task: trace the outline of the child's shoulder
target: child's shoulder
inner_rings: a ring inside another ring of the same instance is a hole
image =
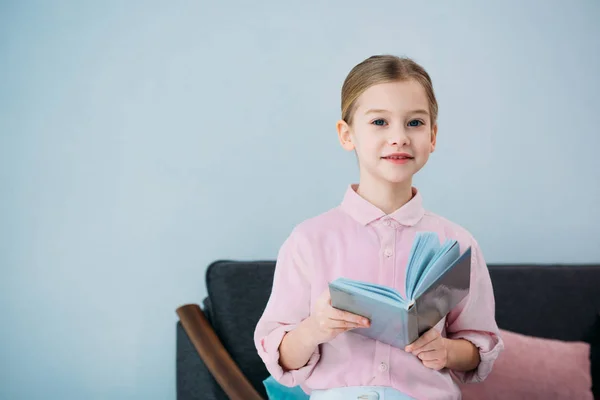
[[[469,230],[457,223],[447,218],[427,210],[424,214],[423,221],[425,225],[433,228],[441,233],[443,233],[445,237],[457,240],[461,244],[476,246],[478,245],[476,240]]]
[[[335,230],[339,230],[344,224],[347,218],[346,214],[342,212],[339,206],[330,209],[315,216],[306,219],[298,223],[294,228],[294,232],[311,236],[326,233],[330,233]]]
[[[348,217],[338,206],[330,209],[320,214],[308,218],[296,224],[293,229],[290,236],[298,239],[302,239],[310,241],[321,240],[324,238],[331,237],[333,234],[347,232],[346,228],[349,222]]]

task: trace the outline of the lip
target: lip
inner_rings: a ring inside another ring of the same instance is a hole
[[[407,153],[394,153],[381,157],[381,158],[387,161],[398,165],[405,164],[414,159],[414,157]],[[390,157],[395,157],[393,158]]]

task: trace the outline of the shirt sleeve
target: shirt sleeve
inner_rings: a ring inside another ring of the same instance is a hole
[[[284,370],[280,364],[280,358],[279,347],[286,333],[296,328],[300,322],[310,315],[310,296],[311,290],[308,270],[305,260],[306,254],[300,254],[297,235],[292,232],[279,251],[276,264],[271,294],[265,309],[255,329],[254,340],[258,353],[273,378],[283,385],[291,387],[299,385],[306,381],[314,369],[320,357],[319,347],[317,347],[305,366],[295,370]]]
[[[473,370],[464,372],[458,371],[451,371],[461,383],[472,383],[484,381],[492,370],[494,362],[504,347],[495,318],[495,302],[492,284],[487,266],[477,243],[473,240],[472,247],[471,282],[468,296],[448,314],[446,332],[448,339],[465,339],[474,344],[479,349],[480,361],[478,367]]]

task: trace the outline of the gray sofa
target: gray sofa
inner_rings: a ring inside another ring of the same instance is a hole
[[[591,351],[593,390],[596,398],[600,400],[600,265],[489,265],[496,301],[496,318],[500,328],[528,335],[571,341],[585,341],[592,344]],[[254,328],[269,298],[275,265],[274,261],[241,262],[224,260],[211,264],[206,273],[206,283],[208,295],[203,301],[201,313],[207,322],[205,328],[216,333],[210,345],[206,339],[196,337],[195,343],[205,343],[205,351],[211,351],[222,344],[224,351],[216,357],[222,358],[226,351],[258,395],[254,397],[248,395],[240,398],[267,398],[262,382],[269,375],[256,351],[253,340]],[[177,324],[176,388],[178,400],[224,400],[229,398],[210,372],[190,338],[195,328],[184,329],[181,319]],[[238,386],[238,391],[247,389],[251,386]],[[223,366],[226,371],[236,368]]]

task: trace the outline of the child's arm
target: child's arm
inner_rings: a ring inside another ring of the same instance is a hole
[[[346,330],[368,326],[359,324],[361,317],[333,308],[330,303],[329,289],[325,290],[315,302],[311,305],[311,282],[313,278],[312,246],[306,237],[296,229],[283,244],[278,255],[270,298],[254,332],[254,339],[257,352],[274,379],[284,385],[292,387],[304,383],[312,373],[320,358],[319,344],[326,342]]]
[[[328,341],[340,333],[353,328],[368,326],[359,324],[360,317],[331,307],[328,289],[324,292],[315,304],[311,304],[311,285],[314,263],[311,259],[311,244],[301,231],[295,230],[288,238],[279,251],[270,298],[254,332],[254,341],[258,353],[273,378],[282,384],[290,387],[302,384],[311,374],[320,358],[320,350],[318,344]],[[314,306],[312,317],[310,310]]]
[[[465,383],[481,382],[486,379],[493,367],[495,361],[504,346],[499,334],[499,330],[495,320],[495,302],[492,284],[487,266],[477,242],[471,238],[472,257],[471,274],[471,282],[469,294],[463,301],[448,314],[446,322],[446,337],[453,340],[449,342],[448,366],[459,380]],[[477,359],[473,354],[473,346],[479,355]]]
[[[478,367],[480,360],[479,350],[474,344],[467,340],[461,339],[450,339],[442,337],[437,330],[434,328],[425,333],[412,344],[406,346],[405,351],[410,352],[421,360],[424,366],[436,370],[448,368],[454,371],[461,372],[471,371]]]
[[[447,315],[447,338],[442,337],[440,333],[434,328],[425,333],[413,343],[407,346],[405,350],[418,357],[426,367],[437,370],[447,368],[453,371],[459,380],[466,383],[483,381],[490,373],[494,362],[503,346],[495,320],[495,309],[492,285],[487,267],[476,242],[473,239],[472,252],[471,282],[469,296]]]
[[[295,370],[305,366],[308,362],[311,356],[315,352],[318,345],[312,339],[309,324],[309,319],[304,319],[297,327],[297,328],[287,333],[284,337],[279,348],[280,356],[280,364],[285,371]]]
[[[299,385],[305,382],[315,368],[320,356],[319,347],[306,345],[297,355],[289,353],[290,343],[294,345],[294,338],[301,335],[305,325],[304,321],[310,316],[311,281],[312,273],[310,254],[306,249],[308,244],[302,235],[295,230],[287,239],[282,246],[278,254],[271,293],[265,309],[255,328],[254,337],[255,346],[269,373],[281,384],[291,387]],[[312,347],[311,353],[307,355],[308,347]],[[302,363],[300,367],[290,368]],[[281,349],[285,355],[281,358]],[[283,343],[284,337],[288,343]]]
[[[461,339],[445,339],[447,351],[447,360],[446,367],[454,371],[463,372],[474,370],[480,364],[480,356],[478,348],[474,344],[467,340]]]
[[[342,333],[349,330],[357,328],[364,328],[369,326],[369,322],[366,318],[344,311],[332,308],[329,289],[326,289],[317,300],[312,314],[300,323],[296,329],[287,333],[284,337],[280,346],[280,363],[283,368],[289,370],[297,369],[303,367],[307,363],[315,349],[319,344],[328,342]]]

